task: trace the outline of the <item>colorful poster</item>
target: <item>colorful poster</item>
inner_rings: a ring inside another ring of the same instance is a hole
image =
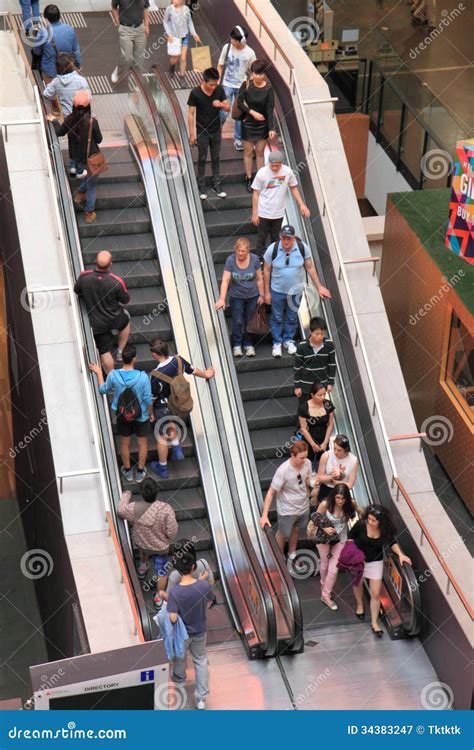
[[[474,202],[474,139],[457,142],[453,171],[451,200],[450,205],[450,217],[445,242],[446,246],[452,251],[463,258],[469,263],[474,265],[474,237],[473,224]]]

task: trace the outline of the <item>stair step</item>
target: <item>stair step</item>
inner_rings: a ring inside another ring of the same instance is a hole
[[[109,164],[107,171],[106,171],[100,175],[98,184],[107,184],[123,182],[141,182],[141,176],[138,167],[135,162],[128,161],[121,163],[115,163]],[[81,181],[76,178],[71,178],[71,183],[72,189],[77,190]]]
[[[135,261],[114,262],[113,267],[113,272],[124,279],[128,289],[152,285],[161,286],[161,277],[159,267],[157,261],[153,260],[133,260]],[[85,268],[92,269],[95,267],[95,263],[88,263]],[[114,249],[114,259],[116,254]]]
[[[188,539],[192,541],[195,547],[196,551],[205,550],[209,550],[213,548],[213,544],[212,535],[208,519],[206,518],[198,518],[180,521],[177,538],[184,539]]]
[[[233,139],[223,138],[221,142],[221,147],[220,154],[221,164],[224,162],[234,161],[238,162],[243,173],[244,169],[243,164],[243,151],[238,151],[233,144]],[[198,154],[198,149],[193,149],[192,156],[193,154],[193,162],[197,164]],[[254,173],[256,170],[256,163],[254,157]]]
[[[221,211],[210,211],[205,213],[206,226],[209,237],[224,236],[228,236],[232,235],[236,238],[244,234],[248,234],[255,228],[251,221],[251,211],[248,209],[232,209]]]
[[[145,192],[141,182],[127,182],[104,184],[98,182],[97,188],[96,211],[100,211],[110,209],[131,208],[146,206]],[[75,210],[79,212],[84,210],[84,206],[75,204]]]
[[[185,460],[177,462],[171,462],[169,467],[170,475],[168,479],[164,479],[159,477],[153,473],[147,464],[148,475],[157,481],[160,491],[165,490],[180,490],[186,488],[193,488],[201,486],[201,481],[198,464],[196,458],[186,458]],[[139,484],[136,482],[126,482],[122,477],[122,482],[124,490],[129,490],[135,494],[139,494]]]
[[[190,488],[188,489],[183,489],[160,491],[157,497],[161,500],[169,503],[175,512],[176,517],[179,521],[205,517],[207,512],[202,490],[201,488]],[[141,496],[138,490],[138,494],[133,495],[133,501],[139,500]]]
[[[287,354],[284,349],[282,358],[274,358],[271,353],[272,351],[272,345],[269,341],[270,337],[269,335],[262,340],[257,340],[255,344],[256,358],[242,357],[236,361],[236,369],[238,374],[246,372],[253,372],[257,371],[261,372],[261,376],[264,380],[266,376],[263,371],[273,371],[290,368],[293,369],[294,361],[294,357]],[[278,378],[282,381],[287,377],[280,374]]]
[[[134,287],[129,290],[131,298],[127,306],[129,313],[134,317],[143,316],[143,321],[146,328],[153,324],[153,319],[163,314],[167,314],[167,305],[164,290],[161,285],[154,285],[149,282],[148,286]]]
[[[149,232],[151,228],[150,218],[148,212],[145,208],[133,208],[125,209],[113,209],[98,211],[96,220],[90,224],[85,223],[84,215],[79,213],[77,219],[80,237],[97,237],[103,234],[112,235],[119,235]]]
[[[286,427],[288,431],[297,426],[297,414],[298,402],[295,396],[275,399],[257,399],[244,402],[244,409],[248,425],[250,430],[257,430],[265,428]]]
[[[147,371],[148,372],[157,366],[157,362],[152,358],[148,344],[137,344],[137,361],[139,364],[139,368]],[[173,339],[168,340],[169,350],[170,355],[174,355],[176,352],[176,348]]]
[[[187,459],[195,455],[193,438],[191,429],[190,427],[188,432],[186,427],[186,431],[182,434],[181,445],[184,453]],[[147,445],[148,449],[147,462],[156,461],[157,457],[156,443],[153,432],[153,426],[152,424],[147,439]],[[137,445],[136,440],[133,440],[131,444],[131,454],[135,463],[138,461]],[[186,459],[183,461],[168,461],[168,469],[171,475],[174,471],[177,466],[184,463]],[[120,445],[120,437],[116,431],[114,433],[114,441],[118,454]],[[182,424],[180,424],[180,429],[182,429]]]
[[[213,259],[215,263],[224,263],[228,256],[234,252],[234,247],[237,236],[233,235],[229,236],[225,235],[218,235],[208,238]],[[249,240],[251,251],[253,251],[256,245],[257,233],[257,229],[252,224],[252,228],[249,233],[243,232],[238,235],[240,237],[245,237]]]
[[[257,460],[266,458],[269,459],[281,460],[288,455],[289,450],[294,441],[294,437],[291,439],[294,435],[295,427],[295,419],[291,427],[286,426],[271,428],[252,430],[250,434],[254,455]]]
[[[282,459],[275,459],[271,460],[264,458],[266,459],[260,459],[256,461],[257,471],[261,488],[265,492],[269,488],[274,474],[277,469],[282,463]]]
[[[238,157],[231,160],[227,160],[221,163],[220,175],[222,184],[226,186],[226,187],[231,184],[244,184],[244,173],[243,159]],[[211,186],[213,181],[212,174],[212,168],[210,160],[206,161],[205,177],[206,185]]]
[[[104,154],[108,165],[113,164],[130,162],[128,163],[134,163],[132,155],[128,146],[112,146],[102,147],[101,145],[101,150]],[[69,153],[67,149],[63,149],[61,153],[65,164],[68,168],[69,164]]]
[[[131,333],[129,339],[129,343],[138,344],[150,344],[154,339],[159,338],[162,340],[170,340],[173,334],[169,317],[164,312],[158,315],[153,316],[151,320],[144,315],[132,316],[131,321]]]
[[[246,209],[251,212],[252,200],[252,196],[248,193],[244,184],[237,183],[224,186],[227,197],[221,200],[212,190],[208,194],[208,199],[202,202],[202,206],[205,213],[216,211],[222,212],[234,209]]]
[[[85,238],[81,241],[84,263],[87,264],[93,264],[97,253],[104,249],[108,249],[113,253],[114,267],[116,262],[152,259],[157,258],[157,253],[153,236],[151,233],[136,233],[138,234],[120,235],[103,235],[92,238]]]
[[[238,377],[239,384],[243,400],[248,401],[256,399],[273,398],[278,398],[286,396],[291,396],[294,392],[293,368],[279,368],[274,370],[239,372]]]

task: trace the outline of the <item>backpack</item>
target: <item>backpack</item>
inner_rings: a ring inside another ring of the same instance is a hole
[[[176,356],[178,367],[178,373],[175,377],[171,377],[156,370],[152,371],[152,376],[156,377],[170,385],[170,394],[168,400],[168,404],[171,414],[180,418],[186,420],[193,408],[193,400],[191,394],[190,385],[183,373],[183,365],[181,357]]]
[[[136,421],[141,417],[142,413],[140,402],[133,389],[139,381],[142,373],[140,372],[135,382],[130,385],[127,385],[120,395],[117,404],[117,419],[121,421],[128,422]],[[122,381],[126,384],[125,378],[121,374]]]
[[[297,244],[299,250],[303,259],[304,261],[305,259],[305,250],[303,242],[300,238],[296,237],[295,237]],[[278,252],[278,242],[274,242],[273,245],[273,249],[272,254],[271,263],[273,263],[277,256]]]

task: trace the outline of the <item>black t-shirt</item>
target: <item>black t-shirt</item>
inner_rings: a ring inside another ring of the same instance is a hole
[[[209,133],[216,133],[221,127],[220,115],[221,109],[213,107],[212,102],[217,100],[222,102],[226,100],[226,95],[222,86],[218,85],[212,94],[209,96],[203,92],[201,86],[195,87],[191,92],[187,101],[188,106],[196,107],[196,118],[197,132],[207,131]]]
[[[390,547],[396,543],[395,539],[379,539],[370,538],[367,534],[367,528],[365,520],[358,520],[350,530],[348,535],[349,539],[353,539],[358,547],[365,555],[366,562],[370,562],[383,560],[383,551],[385,546]]]
[[[124,25],[135,26],[141,25],[144,20],[144,10],[149,8],[149,0],[112,0],[112,8],[118,8],[119,12],[119,17],[120,23]]]
[[[307,428],[314,442],[321,444],[324,440],[329,420],[330,414],[336,410],[330,400],[325,400],[323,403],[325,410],[325,414],[316,417],[310,416],[308,402],[304,402],[299,405],[298,412],[298,418],[301,417],[307,419]],[[299,420],[298,420],[297,428],[300,429]]]

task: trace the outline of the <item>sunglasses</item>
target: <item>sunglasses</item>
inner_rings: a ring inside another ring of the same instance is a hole
[[[297,477],[298,481],[298,485],[299,485],[303,484],[303,480],[301,474],[298,474]]]
[[[289,266],[290,259],[290,255],[288,254],[286,257],[285,262],[285,266]]]

